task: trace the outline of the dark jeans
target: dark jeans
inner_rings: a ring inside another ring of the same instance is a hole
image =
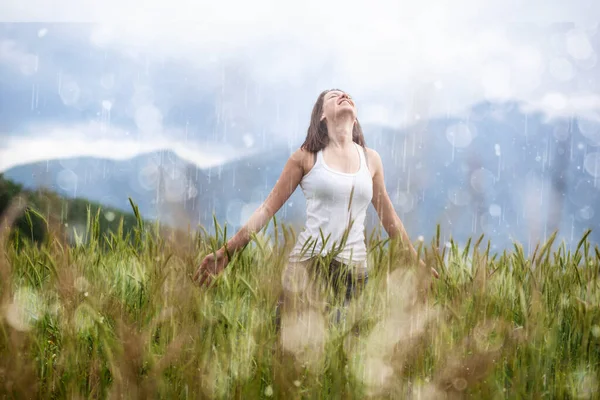
[[[319,260],[315,258],[309,265],[309,276],[312,282],[317,282],[327,297],[327,307],[328,311],[332,306],[339,306],[340,304],[344,307],[348,305],[352,299],[357,298],[362,292],[368,281],[368,276],[365,271],[365,276],[355,276],[349,271],[348,266],[336,260],[332,260],[328,266],[328,268],[324,268],[325,265]],[[281,308],[283,307],[286,297],[283,290],[277,301],[275,322],[278,331],[281,324]],[[336,318],[336,322],[339,322],[341,312],[338,307]]]

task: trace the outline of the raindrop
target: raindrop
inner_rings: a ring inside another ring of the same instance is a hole
[[[257,208],[258,209],[261,205],[261,203],[247,203],[246,205],[245,203],[241,209],[239,225],[244,225],[250,218]]]
[[[600,146],[600,115],[596,115],[597,120],[585,119],[578,119],[577,123],[579,130],[583,136],[590,140],[591,144],[595,146]]]
[[[592,56],[587,59],[583,60],[579,60],[577,61],[577,65],[580,69],[589,70],[593,69],[596,65],[598,60],[598,57],[596,53],[593,53]],[[588,90],[589,92],[589,88],[587,88]]]
[[[583,165],[585,170],[591,175],[595,178],[600,178],[600,152],[592,152],[594,153],[589,153],[585,156]]]
[[[545,108],[550,108],[556,110],[560,110],[564,109],[567,105],[567,100],[563,94],[554,92],[555,93],[550,93],[545,95],[542,100],[542,103]]]
[[[415,201],[414,197],[411,193],[403,191],[397,191],[394,196],[394,204],[398,205],[401,209],[403,213],[408,213],[413,209]]]
[[[455,147],[459,148],[463,148],[469,146],[474,136],[470,128],[467,124],[459,123],[446,128],[446,137],[449,142]]]
[[[38,71],[38,56],[32,54],[28,54],[24,56],[19,60],[21,63],[20,68],[21,72],[25,75],[31,75]]]
[[[570,135],[569,128],[569,124],[566,122],[560,122],[555,125],[553,131],[553,135],[557,141],[564,141],[568,139]]]
[[[133,106],[137,108],[146,105],[151,104],[154,100],[154,93],[152,88],[148,86],[143,86],[139,85],[141,86],[137,86],[131,100]]]
[[[447,194],[448,198],[454,205],[459,206],[464,206],[469,204],[471,200],[471,196],[470,196],[469,192],[464,189],[455,187],[449,189]]]
[[[75,311],[73,315],[73,324],[76,328],[78,332],[83,333],[87,333],[91,331],[94,327],[95,323],[88,308],[85,308],[79,305]]]
[[[592,183],[589,179],[580,179],[574,186],[572,192],[569,193],[569,198],[572,203],[578,206],[583,207],[585,206],[596,196],[597,192]]]
[[[89,290],[90,289],[90,285],[88,281],[85,277],[81,276],[80,276],[75,279],[74,284],[75,289],[80,292],[85,292]]]
[[[495,144],[494,147],[495,151],[495,155],[499,157],[501,156],[501,148],[499,144]]]
[[[456,390],[461,391],[463,391],[467,388],[468,384],[468,383],[465,378],[459,377],[452,379],[452,384]]]
[[[473,171],[470,178],[471,186],[478,192],[483,193],[492,189],[494,184],[495,179],[492,172],[484,168],[480,168]]]
[[[198,194],[198,190],[195,185],[190,185],[187,189],[187,195],[186,193],[187,199],[191,199],[197,196]]]
[[[173,178],[166,180],[165,185],[165,196],[167,201],[172,202],[178,202],[183,200],[183,198],[186,194],[186,187],[184,179],[178,174],[177,178]]]
[[[501,207],[497,204],[491,204],[489,207],[489,212],[492,217],[500,217],[501,215]]]
[[[62,190],[67,191],[72,191],[76,190],[78,178],[75,172],[69,169],[63,169],[57,174],[56,183]]]
[[[246,147],[252,147],[254,144],[254,139],[252,135],[248,133],[246,133],[243,137],[243,141]]]
[[[495,228],[497,224],[493,216],[492,216],[488,214],[482,214],[480,217],[480,225],[482,229],[483,232],[487,234],[494,233]]]
[[[109,111],[111,110],[112,106],[112,102],[108,100],[103,100],[102,102],[102,106],[104,110]]]
[[[567,33],[566,38],[566,47],[567,51],[572,58],[579,60],[585,60],[591,57],[595,53],[587,35],[581,30],[573,29]]]
[[[228,203],[226,213],[226,220],[229,225],[235,227],[239,226],[242,208],[244,207],[244,202],[239,199],[234,199]]]
[[[290,262],[286,266],[282,274],[282,285],[285,290],[292,293],[296,293],[304,291],[308,282],[308,274],[305,267],[302,263]]]
[[[588,220],[594,217],[594,210],[588,205],[579,210],[579,214],[582,219]]]
[[[44,314],[44,303],[37,294],[36,292],[31,289],[26,287],[23,287],[16,290],[13,298],[13,302],[5,307],[5,318],[8,324],[14,329],[20,331],[27,331],[31,329],[35,323]]]
[[[39,32],[37,34],[39,38],[45,37],[48,32],[48,29],[47,28],[43,28],[37,31]]]
[[[265,190],[263,190],[258,188],[254,188],[252,191],[250,198],[252,202],[262,202],[265,198]]]
[[[266,397],[270,397],[273,396],[273,389],[271,385],[270,385],[268,386],[267,386],[264,392],[264,394]]]
[[[81,93],[79,86],[75,81],[67,77],[62,77],[59,92],[59,94],[64,104],[68,106],[72,106],[76,105],[79,100]]]
[[[572,64],[564,57],[557,57],[550,61],[549,70],[550,74],[556,79],[560,81],[567,81],[571,80],[574,76],[574,72]]]
[[[135,122],[140,131],[148,133],[149,132],[157,132],[161,130],[162,124],[162,115],[158,108],[153,105],[146,104],[138,107],[135,113]]]
[[[115,213],[111,211],[108,211],[104,213],[104,215],[107,221],[112,222],[115,218]]]
[[[158,183],[159,169],[158,165],[153,163],[149,163],[138,171],[138,181],[141,187],[146,190],[155,190]]]

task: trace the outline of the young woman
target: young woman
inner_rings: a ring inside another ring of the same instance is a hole
[[[315,277],[315,273],[331,283],[335,291],[341,291],[348,301],[367,280],[367,257],[364,222],[369,203],[373,204],[383,226],[391,238],[399,236],[416,261],[417,254],[400,219],[396,213],[385,187],[382,160],[375,150],[366,147],[361,126],[358,121],[356,105],[348,94],[338,89],[322,91],[313,108],[307,136],[302,146],[290,156],[277,183],[262,205],[257,209],[246,224],[228,242],[226,246],[205,257],[194,276],[194,280],[200,279],[200,285],[205,284],[222,271],[229,261],[228,255],[246,246],[250,239],[251,233],[260,231],[300,185],[305,195],[307,203],[307,222],[289,256],[289,262],[284,275],[284,289],[298,293],[306,289],[306,276]],[[432,268],[433,276],[438,277],[437,271]],[[322,265],[325,258],[328,265]]]

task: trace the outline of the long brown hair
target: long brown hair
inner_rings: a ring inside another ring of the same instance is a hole
[[[329,89],[329,90],[322,91],[313,107],[310,123],[305,140],[301,147],[303,149],[314,153],[326,147],[329,142],[329,138],[326,121],[320,119],[323,109],[324,96],[331,91],[342,91],[339,89]],[[364,148],[366,148],[365,142],[361,126],[357,118],[357,123],[353,126],[352,140]]]

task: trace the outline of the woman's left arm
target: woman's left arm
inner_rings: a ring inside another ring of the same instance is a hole
[[[397,214],[394,208],[384,183],[384,176],[382,160],[378,153],[374,149],[369,149],[369,160],[372,160],[372,168],[374,169],[373,184],[373,192],[372,203],[384,228],[390,237],[393,238],[400,236],[402,243],[407,246],[414,259],[418,259],[418,254],[413,246],[409,237],[401,220]],[[432,274],[437,278],[439,273],[432,267]],[[419,263],[423,266],[425,266],[424,262],[419,259]]]

